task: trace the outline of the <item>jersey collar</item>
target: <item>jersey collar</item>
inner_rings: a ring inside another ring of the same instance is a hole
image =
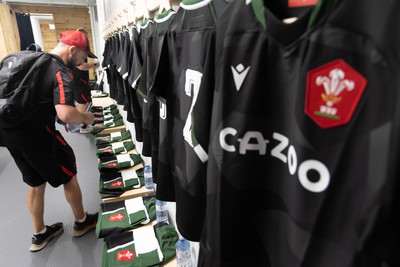
[[[307,27],[309,29],[315,25],[324,15],[328,13],[334,8],[336,3],[340,1],[338,0],[319,0],[317,4],[313,7],[310,15],[308,20]],[[246,0],[246,4],[250,4],[248,3],[251,2],[252,8],[255,15],[255,16],[264,29],[267,30],[268,28],[267,21],[265,15],[266,14],[265,10],[266,8],[264,4],[264,0]]]

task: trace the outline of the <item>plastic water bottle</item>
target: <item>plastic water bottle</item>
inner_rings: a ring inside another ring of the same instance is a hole
[[[152,175],[152,167],[147,165],[147,166],[144,167],[144,178],[145,188],[149,190],[150,190],[154,189],[154,185]]]
[[[168,220],[168,216],[167,203],[166,201],[162,201],[157,199],[156,202],[156,217],[157,223],[163,222],[164,223],[169,223]]]
[[[177,267],[192,267],[190,245],[189,241],[181,237],[177,242],[176,245],[176,251]]]

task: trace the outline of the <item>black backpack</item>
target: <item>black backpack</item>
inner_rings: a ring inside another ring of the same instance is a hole
[[[18,127],[22,125],[32,117],[34,106],[33,97],[35,93],[35,88],[37,88],[38,79],[43,65],[48,64],[52,57],[46,52],[21,51],[7,55],[0,63],[0,128],[7,129]]]

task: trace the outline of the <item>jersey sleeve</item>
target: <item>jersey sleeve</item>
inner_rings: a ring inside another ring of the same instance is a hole
[[[65,68],[60,68],[56,73],[56,81],[54,91],[54,105],[59,105],[57,104],[74,106],[74,96],[73,92],[74,84],[72,72],[69,69]]]

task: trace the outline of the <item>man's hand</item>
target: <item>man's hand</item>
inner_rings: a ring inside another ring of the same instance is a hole
[[[86,118],[85,119],[84,124],[88,125],[92,125],[93,124],[95,120],[95,116],[91,113],[89,112],[85,112],[82,114],[84,114]]]

